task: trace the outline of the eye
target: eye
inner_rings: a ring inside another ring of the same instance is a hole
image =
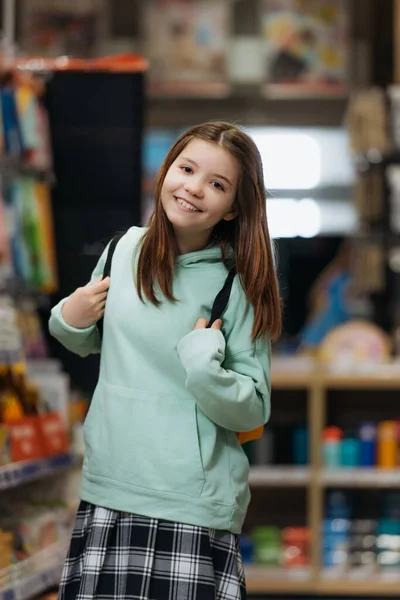
[[[185,172],[185,173],[190,174],[193,172],[192,168],[188,166],[184,166],[180,168]]]
[[[213,184],[212,185],[218,189],[222,191],[224,191],[224,188],[219,182],[215,181],[211,183]]]

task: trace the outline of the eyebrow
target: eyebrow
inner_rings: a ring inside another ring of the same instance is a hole
[[[232,184],[230,180],[226,177],[222,175],[218,174],[213,174],[213,176],[221,179],[228,183],[228,184],[232,186]],[[182,156],[181,159],[186,161],[192,164],[196,167],[198,168],[198,164],[193,160],[187,157]]]

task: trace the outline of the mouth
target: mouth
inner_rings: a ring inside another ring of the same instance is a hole
[[[174,196],[175,201],[179,204],[181,208],[189,212],[202,212],[201,210],[191,203],[183,199],[176,196]]]

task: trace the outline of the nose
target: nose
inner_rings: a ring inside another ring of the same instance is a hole
[[[199,179],[192,176],[189,180],[185,182],[184,188],[187,193],[192,196],[201,197],[203,196],[203,191],[201,182]]]

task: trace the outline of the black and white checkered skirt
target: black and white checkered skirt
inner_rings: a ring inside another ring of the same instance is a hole
[[[240,552],[238,536],[226,531],[221,531],[145,517],[94,506],[83,501],[79,508],[69,550],[64,567],[59,590],[59,600],[225,600],[243,600],[247,598],[245,586],[244,570]]]

